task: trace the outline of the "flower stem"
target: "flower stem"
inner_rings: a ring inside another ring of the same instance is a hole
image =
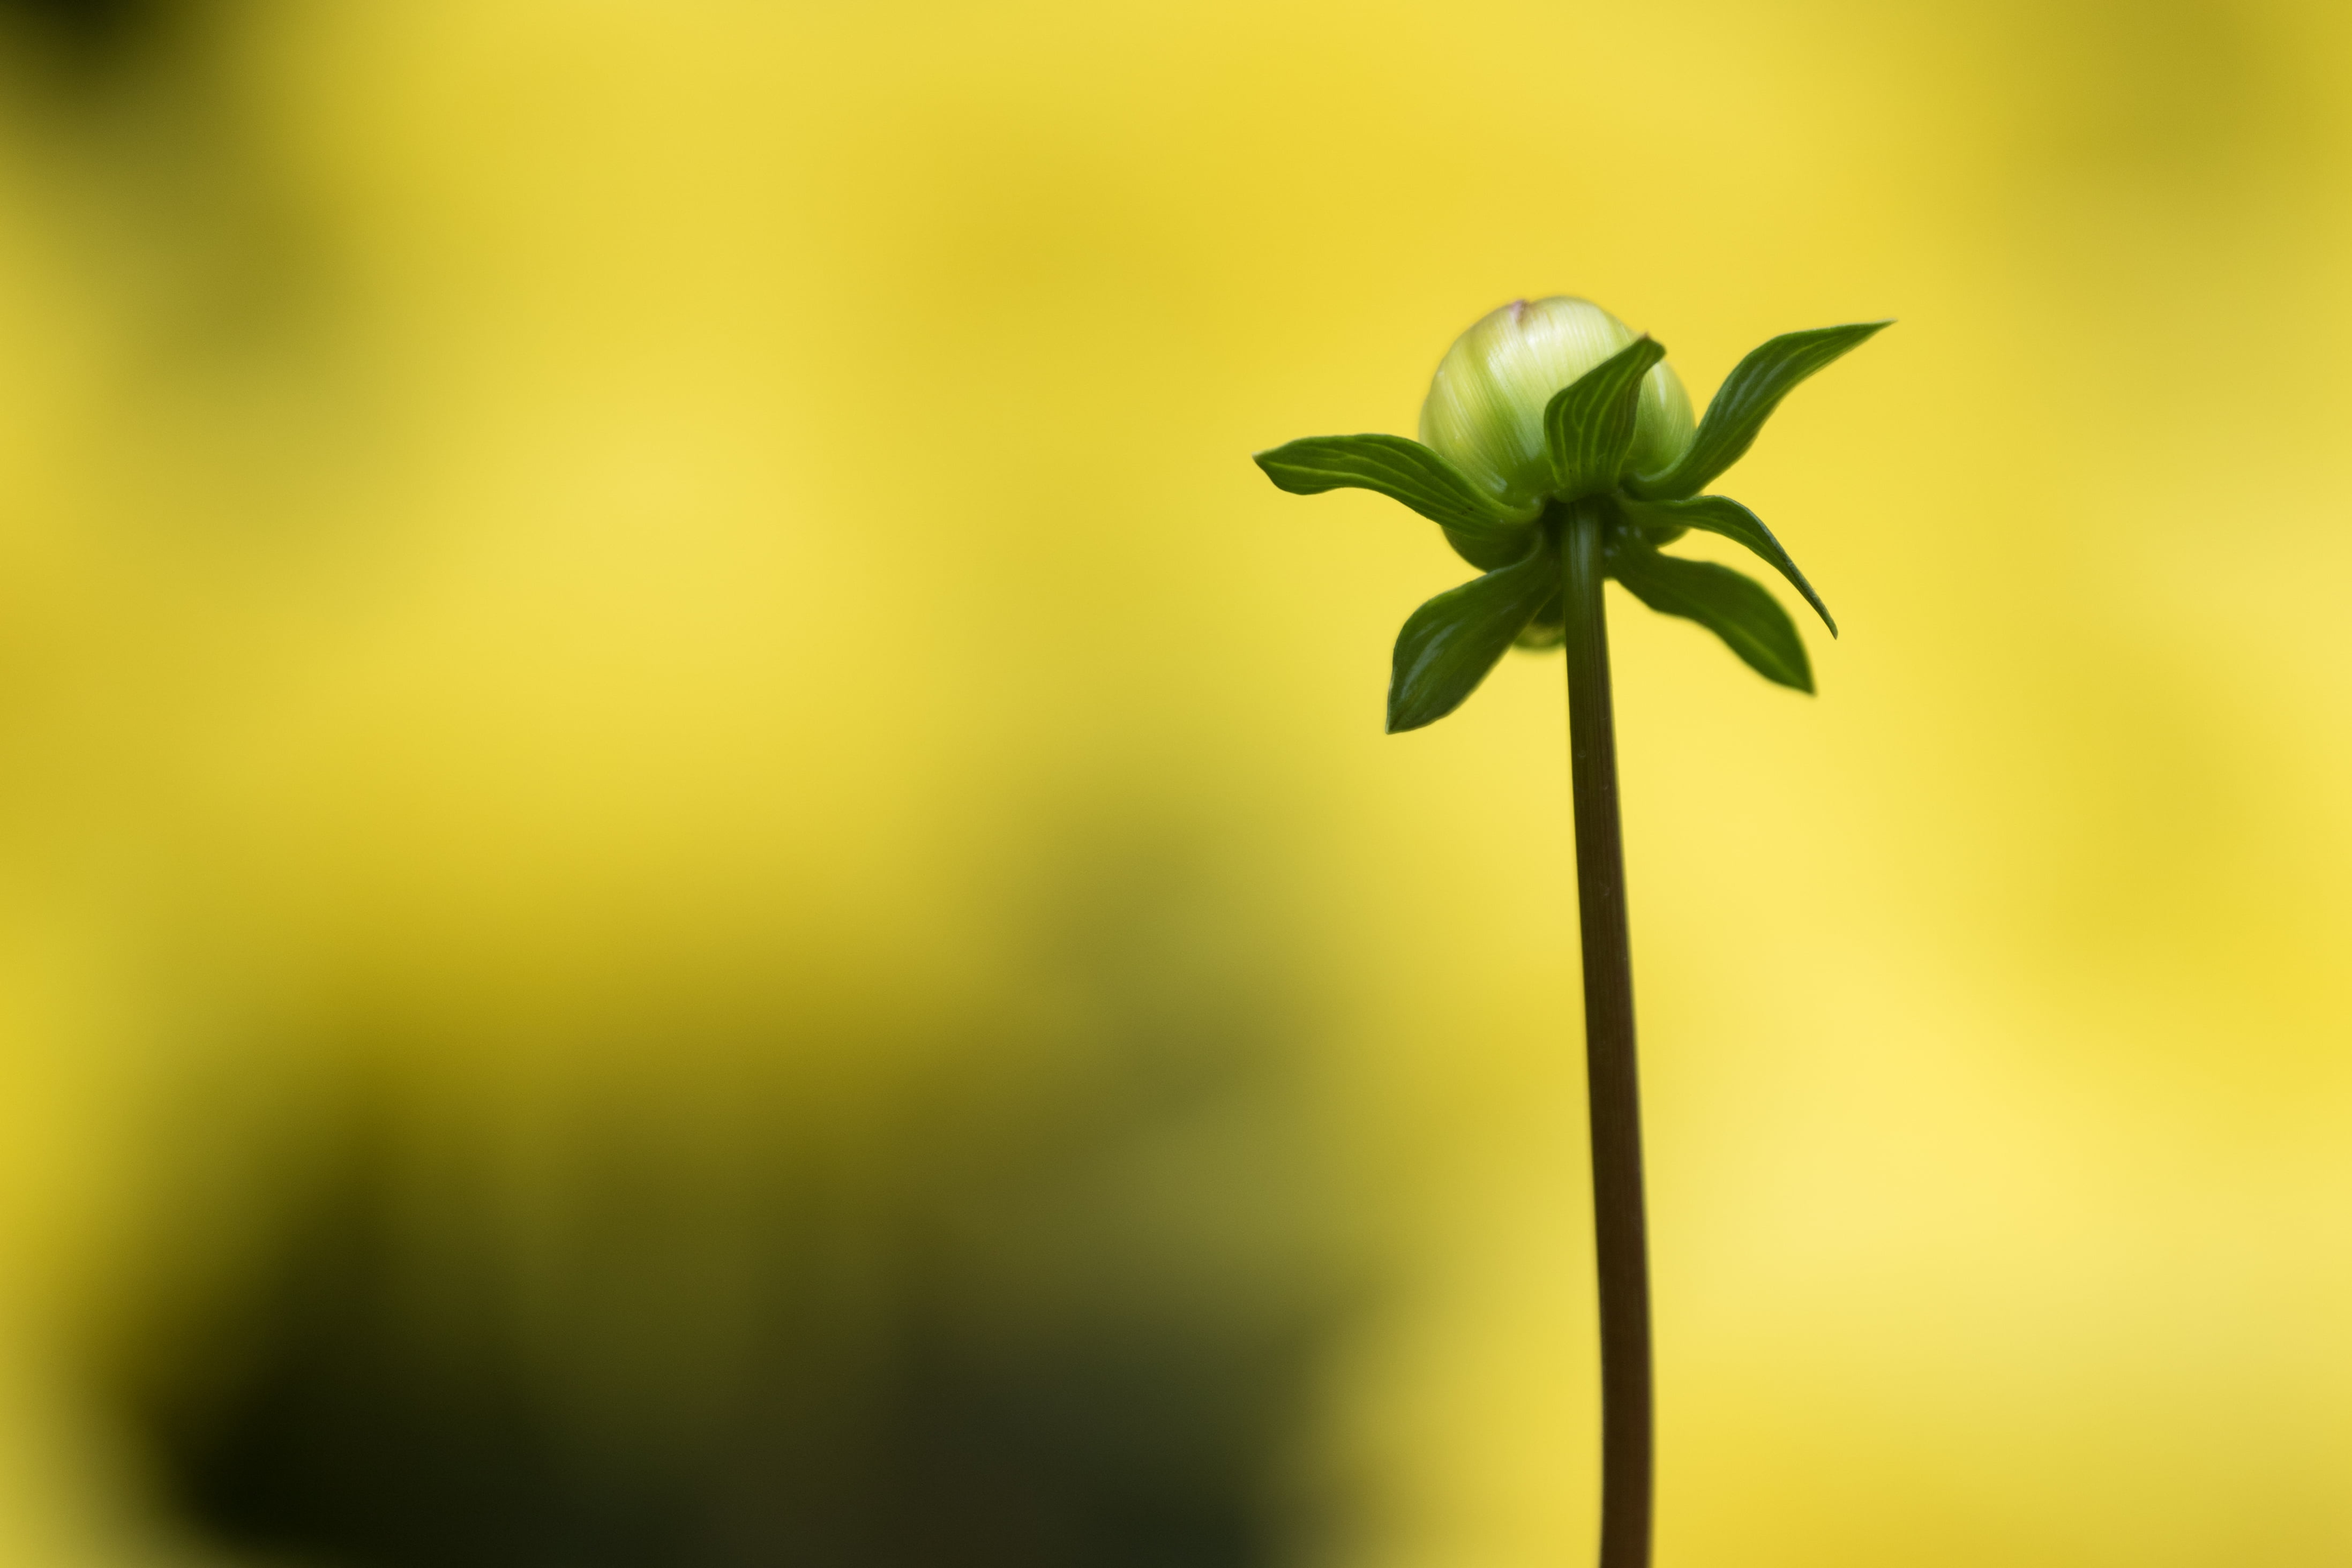
[[[1574,831],[1581,946],[1602,1375],[1602,1496],[1599,1568],[1649,1568],[1653,1523],[1654,1446],[1650,1308],[1633,992],[1603,594],[1603,503],[1584,500],[1567,508],[1561,529]]]

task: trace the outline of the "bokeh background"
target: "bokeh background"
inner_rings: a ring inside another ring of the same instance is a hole
[[[1389,639],[1413,605],[1464,575],[1432,529],[1375,497],[1280,497],[1245,455],[1299,434],[1411,427],[1428,371],[1456,330],[1513,296],[1582,292],[1664,340],[1697,395],[1773,331],[1891,314],[1901,325],[1795,396],[1727,486],[1778,527],[1842,618],[1811,701],[1765,685],[1695,629],[1613,601],[1661,1305],[1664,1564],[2304,1565],[2352,1562],[2352,14],[2326,0],[1733,0],[812,5],[748,0],[14,0],[0,8],[0,1563],[1538,1568],[1591,1550],[1597,1427],[1559,666],[1516,654],[1459,716],[1410,737],[1379,733]]]

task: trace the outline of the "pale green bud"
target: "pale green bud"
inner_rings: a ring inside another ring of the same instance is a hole
[[[1454,343],[1435,372],[1420,420],[1420,438],[1511,507],[1529,507],[1548,495],[1553,482],[1542,424],[1545,409],[1554,394],[1635,341],[1637,334],[1608,311],[1580,298],[1556,297],[1506,305],[1477,321]],[[1650,371],[1640,390],[1635,434],[1628,461],[1630,473],[1656,473],[1670,466],[1690,444],[1695,424],[1689,398],[1674,369],[1662,361]]]

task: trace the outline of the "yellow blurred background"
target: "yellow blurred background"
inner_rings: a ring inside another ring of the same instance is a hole
[[[1515,654],[1457,717],[1403,738],[1380,734],[1390,638],[1414,604],[1465,576],[1433,528],[1372,496],[1282,497],[1246,455],[1303,434],[1411,428],[1428,371],[1455,331],[1513,296],[1584,293],[1664,340],[1696,396],[1772,332],[1883,315],[1901,325],[1798,393],[1724,486],[1773,523],[1841,617],[1811,701],[1767,686],[1698,631],[1612,597],[1660,1301],[1663,1564],[2331,1564],[2352,1562],[2352,483],[2338,448],[2352,414],[2352,14],[2324,0],[1847,0],[813,5],[732,0],[14,0],[0,28],[0,1562],[1539,1568],[1591,1551],[1597,1424],[1559,664]]]

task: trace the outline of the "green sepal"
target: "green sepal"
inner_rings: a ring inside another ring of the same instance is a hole
[[[1608,559],[1609,573],[1652,610],[1693,620],[1714,632],[1740,657],[1767,679],[1810,694],[1814,690],[1810,664],[1802,641],[1787,612],[1764,587],[1739,572],[1716,563],[1668,556],[1626,538],[1612,548]]]
[[[1644,501],[1627,498],[1619,502],[1625,517],[1653,542],[1664,542],[1689,528],[1713,533],[1739,543],[1777,570],[1818,613],[1833,637],[1838,635],[1836,624],[1822,601],[1768,527],[1747,507],[1727,497],[1704,496],[1683,501]]]
[[[1544,427],[1557,497],[1564,502],[1607,493],[1617,487],[1635,432],[1642,380],[1664,355],[1665,349],[1645,335],[1553,395],[1545,410]]]
[[[1524,557],[1529,548],[1531,527],[1522,528],[1507,536],[1474,535],[1452,528],[1442,530],[1448,544],[1459,557],[1483,572],[1511,565]]]
[[[1254,455],[1254,460],[1278,487],[1292,494],[1311,495],[1346,486],[1370,489],[1394,498],[1452,532],[1477,540],[1514,544],[1513,559],[1525,549],[1526,529],[1540,509],[1535,507],[1514,510],[1485,492],[1444,456],[1416,441],[1383,433],[1354,435],[1304,438]]]
[[[1685,453],[1664,474],[1631,476],[1625,488],[1641,498],[1676,500],[1693,497],[1744,455],[1783,397],[1801,382],[1892,323],[1882,319],[1785,334],[1765,342],[1744,358],[1717,391]]]
[[[1559,585],[1559,558],[1548,540],[1538,538],[1522,559],[1429,600],[1408,619],[1395,642],[1386,728],[1392,734],[1422,727],[1451,713],[1470,695]]]
[[[1514,647],[1523,650],[1539,652],[1559,648],[1566,640],[1566,605],[1564,591],[1557,589],[1536,612],[1514,641]]]

